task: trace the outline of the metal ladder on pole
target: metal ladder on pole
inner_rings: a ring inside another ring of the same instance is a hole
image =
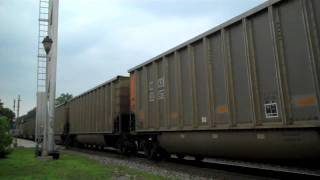
[[[42,44],[42,40],[48,35],[49,17],[48,18],[49,8],[49,0],[40,0],[39,3],[39,19],[38,24],[39,28],[38,35],[38,54],[37,59],[38,57],[37,70],[37,92],[44,92],[47,90],[45,89],[46,85],[47,61],[47,56]]]
[[[47,36],[48,36],[49,20],[49,1],[51,0],[39,0],[39,8],[38,31],[38,42],[37,65],[37,114],[35,134],[35,140],[38,146],[39,145],[41,144],[43,140],[44,130],[44,118],[46,115],[46,111],[45,100],[47,97],[46,98],[47,76],[48,71],[47,66],[47,56],[42,44],[43,39]]]

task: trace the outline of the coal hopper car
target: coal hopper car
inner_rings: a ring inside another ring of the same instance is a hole
[[[34,140],[35,138],[35,116],[36,114],[35,109],[33,109],[26,114],[18,118],[17,119],[16,121],[17,137],[20,137],[25,139]]]
[[[140,144],[144,146],[145,152],[152,157],[156,157],[160,150],[180,156],[190,155],[200,159],[207,157],[242,158],[249,159],[311,159],[320,157],[320,113],[319,94],[320,48],[320,0],[271,0],[180,45],[148,61],[129,70],[130,76],[130,108],[135,117],[135,134],[143,139]]]
[[[97,147],[102,147],[107,146],[118,147],[127,138],[126,134],[129,133],[129,123],[130,117],[129,112],[129,77],[118,76],[110,80],[75,97],[65,104],[58,106],[55,111],[55,138],[57,143],[72,145],[87,145]]]

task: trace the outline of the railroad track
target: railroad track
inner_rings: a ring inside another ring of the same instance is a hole
[[[233,166],[245,168],[271,172],[278,173],[283,173],[288,175],[292,175],[296,176],[297,175],[306,176],[319,177],[320,179],[320,169],[316,169],[316,168],[313,169],[305,168],[290,166],[281,165],[273,164],[259,163],[255,162],[235,161],[219,159],[210,159],[210,161],[204,161],[207,163],[213,163],[228,166]]]
[[[206,159],[202,162],[196,162],[193,160],[183,160],[185,164],[186,162],[191,165],[195,165],[208,168],[213,168],[217,169],[229,170],[233,172],[243,173],[265,177],[284,179],[290,179],[299,177],[300,178],[304,177],[311,178],[320,178],[320,168],[313,167],[308,168],[293,166],[274,164],[267,163],[251,162],[235,160],[229,160],[214,158],[216,159]],[[178,162],[182,160],[177,161],[172,159],[169,161],[174,161]]]
[[[162,162],[166,163],[173,163],[177,165],[183,165],[193,167],[202,168],[206,170],[217,170],[224,171],[246,175],[249,175],[264,178],[287,179],[299,178],[316,179],[320,178],[320,167],[307,167],[309,168],[287,165],[283,165],[267,163],[251,162],[236,160],[229,160],[216,158],[204,159],[204,161],[196,161],[191,157],[187,157],[184,159],[180,159],[172,155],[171,157],[163,161]],[[107,155],[111,153],[114,156],[119,158],[124,156],[117,153],[116,149],[110,148],[106,148],[102,150],[96,150],[85,148],[71,148],[70,151],[79,151],[83,153],[93,154],[98,155]],[[137,158],[146,160],[143,152],[139,152],[135,157]],[[157,164],[161,163],[161,162],[157,162]]]

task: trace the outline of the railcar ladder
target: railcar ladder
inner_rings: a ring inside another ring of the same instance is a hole
[[[38,145],[42,142],[43,138],[43,121],[44,113],[42,112],[44,108],[40,108],[43,104],[42,105],[43,101],[41,100],[46,98],[46,96],[45,91],[46,93],[47,75],[48,71],[47,66],[47,56],[42,44],[43,39],[48,35],[49,21],[49,0],[39,0],[39,9],[38,30],[38,43],[37,64],[37,116],[35,134],[35,139]]]

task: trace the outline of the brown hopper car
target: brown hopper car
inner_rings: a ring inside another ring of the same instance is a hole
[[[319,44],[320,26],[320,1],[316,0],[271,0],[209,31],[190,40],[130,70],[131,86],[131,109],[136,116],[136,133],[155,133],[155,141],[168,152],[200,156],[256,158],[308,158],[319,157],[320,147],[319,129],[320,125],[319,98],[319,76],[320,54]]]

